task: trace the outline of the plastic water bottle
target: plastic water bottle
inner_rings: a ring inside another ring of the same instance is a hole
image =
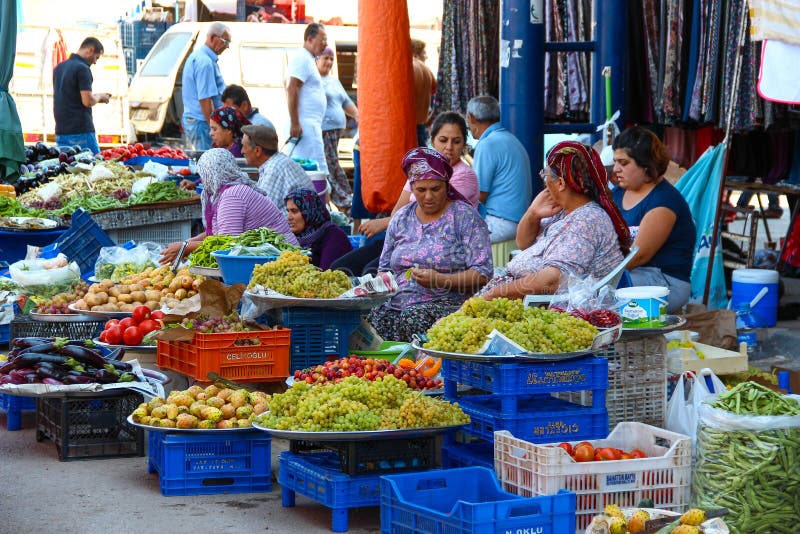
[[[758,342],[755,327],[757,320],[753,314],[749,303],[741,303],[736,307],[737,318],[736,316],[737,339],[737,343],[745,342],[747,345],[748,358],[758,354]]]

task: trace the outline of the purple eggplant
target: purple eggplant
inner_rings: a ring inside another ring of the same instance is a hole
[[[57,365],[63,365],[69,358],[55,354],[28,353],[23,355],[18,356],[13,360],[9,362],[11,369],[22,369],[27,367],[31,368],[40,363],[51,363]]]
[[[42,379],[42,383],[50,385],[64,385],[64,382],[61,381],[53,378],[47,377],[46,377]]]
[[[108,362],[101,356],[99,352],[93,350],[86,347],[74,345],[69,345],[62,347],[59,351],[59,353],[72,358],[80,362],[91,365],[98,368],[102,368]]]
[[[36,345],[48,343],[54,341],[54,338],[32,337],[27,337],[23,338],[17,338],[12,341],[11,344],[14,347],[23,348],[27,348]]]
[[[42,378],[50,378],[58,380],[62,382],[67,374],[61,369],[51,364],[40,364],[37,368],[36,373]]]
[[[88,376],[82,375],[76,375],[68,374],[64,380],[64,384],[83,384],[94,383],[97,381],[93,378]]]

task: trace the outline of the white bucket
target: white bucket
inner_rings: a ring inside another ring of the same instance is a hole
[[[615,293],[617,298],[621,303],[619,310],[624,328],[659,328],[666,325],[666,298],[669,293],[669,289],[662,286],[639,286],[619,289]]]

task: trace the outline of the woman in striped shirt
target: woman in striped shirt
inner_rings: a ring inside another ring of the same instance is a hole
[[[257,187],[239,167],[233,156],[227,149],[214,148],[205,152],[198,161],[197,169],[203,184],[203,192],[201,198],[203,218],[206,231],[189,239],[184,254],[188,254],[199,247],[206,235],[238,235],[245,231],[265,227],[284,235],[287,242],[298,246],[298,241],[280,211],[261,189]],[[177,242],[171,244],[162,251],[161,264],[174,262],[183,243]]]

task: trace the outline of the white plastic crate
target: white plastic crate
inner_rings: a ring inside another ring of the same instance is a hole
[[[108,235],[117,243],[125,243],[133,239],[136,243],[146,242],[153,242],[165,246],[171,243],[185,241],[192,237],[191,230],[192,223],[188,220],[180,221],[165,222],[157,224],[139,226],[107,230]]]
[[[665,423],[667,398],[666,340],[662,334],[631,339],[621,339],[596,355],[608,359],[609,388],[606,392],[606,404],[609,417],[609,427],[613,427],[621,422],[641,422],[657,427],[663,427]],[[588,406],[592,404],[592,391],[556,392],[555,396],[564,400]]]
[[[691,478],[691,441],[689,437],[641,423],[625,422],[618,424],[605,440],[588,440],[595,447],[612,447],[629,451],[640,448],[648,458],[612,461],[576,462],[563,450],[552,445],[538,445],[516,438],[506,430],[494,433],[494,456],[495,470],[504,490],[523,496],[552,495],[563,489],[575,492],[577,496],[577,531],[582,533],[595,514],[602,513],[607,504],[616,504],[622,507],[635,507],[644,498],[651,498],[657,508],[679,512],[684,512],[690,502]]]

